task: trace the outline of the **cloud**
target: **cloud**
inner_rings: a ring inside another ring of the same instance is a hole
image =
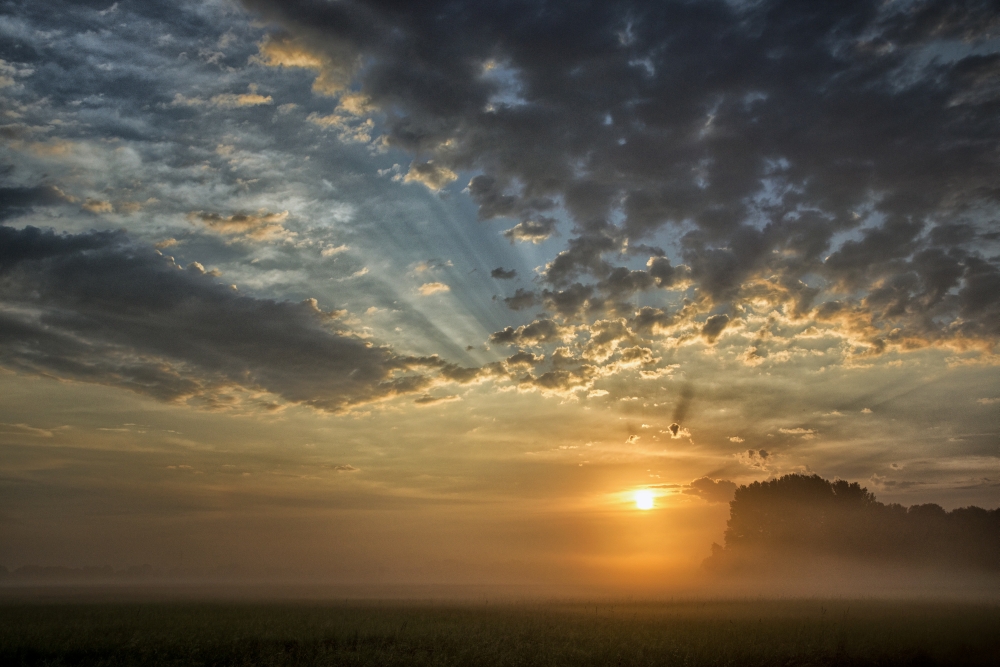
[[[457,395],[433,396],[425,394],[426,395],[421,396],[414,400],[414,403],[420,406],[428,406],[459,401],[461,400],[461,397]]]
[[[450,291],[450,287],[444,283],[438,282],[429,282],[421,285],[418,289],[419,293],[424,296],[427,296],[440,293],[445,293]]]
[[[588,391],[598,375],[597,369],[591,366],[583,366],[574,370],[556,370],[547,372],[537,376],[528,375],[518,381],[518,388],[523,391],[540,391],[543,395],[568,396],[577,391]]]
[[[0,187],[0,220],[14,217],[28,213],[36,207],[45,207],[54,206],[65,203],[71,203],[76,201],[64,193],[58,188],[50,185],[31,187]]]
[[[575,334],[575,328],[561,325],[550,319],[540,319],[529,324],[516,327],[508,327],[501,331],[493,333],[489,339],[492,343],[529,346],[558,341],[565,342],[571,339]]]
[[[259,53],[253,60],[268,67],[302,68],[311,70],[317,74],[313,84],[313,90],[321,95],[335,96],[342,92],[349,83],[354,69],[357,64],[357,58],[341,45],[327,43],[320,49],[312,48],[303,40],[280,34],[268,36],[259,46]]]
[[[372,133],[374,129],[374,121],[367,119],[361,121],[338,114],[321,115],[314,112],[307,115],[307,121],[324,129],[338,129],[338,138],[342,141],[349,143],[367,143],[372,141]]]
[[[337,246],[329,245],[322,249],[320,253],[322,257],[332,257],[349,250],[349,248],[346,244],[342,244]]]
[[[0,430],[0,434],[24,435],[28,435],[36,437],[50,438],[54,436],[53,430],[34,427],[27,424],[21,423],[12,424],[8,423],[0,423],[0,429],[13,429],[11,430]]]
[[[660,335],[668,332],[670,327],[675,323],[675,317],[660,309],[647,306],[644,306],[637,311],[631,322],[632,328],[638,332],[648,335]]]
[[[634,333],[628,327],[625,318],[621,318],[613,320],[599,320],[589,327],[590,337],[583,351],[583,355],[587,360],[602,362],[607,360],[621,347],[625,345],[632,345],[638,341]]]
[[[619,356],[611,366],[614,370],[633,369],[643,366],[649,366],[654,365],[660,361],[661,357],[656,357],[651,349],[647,347],[633,346],[634,347],[623,348],[619,350]]]
[[[516,278],[517,274],[516,270],[512,269],[508,270],[503,269],[503,267],[497,267],[491,271],[490,276],[495,279],[502,280],[510,280]]]
[[[668,434],[673,439],[679,439],[685,437],[690,438],[690,433],[688,429],[682,428],[680,424],[675,422],[670,424],[666,431],[661,431],[661,433]]]
[[[95,232],[61,235],[33,228],[0,227],[0,366],[17,372],[120,387],[164,401],[184,402],[209,409],[231,406],[240,392],[251,397],[263,392],[287,403],[299,403],[332,412],[400,395],[425,393],[436,381],[435,372],[446,364],[435,357],[404,357],[336,328],[332,314],[321,311],[314,299],[298,303],[245,297],[198,268],[182,269],[151,247],[132,241],[124,232]]]
[[[211,104],[220,108],[227,109],[265,105],[271,105],[273,102],[271,95],[263,96],[255,92],[255,88],[251,87],[251,92],[242,94],[222,94],[213,96],[210,100]]]
[[[527,220],[520,222],[512,228],[508,229],[503,232],[503,236],[512,242],[519,241],[537,244],[546,240],[554,234],[556,229],[556,219],[542,216],[535,220]]]
[[[82,206],[83,209],[94,214],[108,213],[112,213],[114,209],[112,205],[109,201],[97,200],[89,198],[88,197]]]
[[[434,164],[433,161],[423,162],[414,161],[411,164],[408,171],[402,179],[405,182],[418,182],[423,184],[429,189],[436,192],[457,179],[457,174],[452,170],[445,167]]]
[[[592,311],[600,313],[603,309],[603,304],[599,299],[594,299],[594,287],[576,283],[563,290],[543,290],[544,301],[547,308],[566,318],[576,318]]]
[[[385,144],[416,157],[406,177],[439,191],[463,171],[478,172],[467,188],[483,220],[504,217],[519,221],[503,234],[511,240],[538,242],[552,236],[557,211],[571,222],[573,234],[542,274],[551,289],[592,290],[573,316],[621,309],[615,303],[648,287],[687,289],[702,309],[776,307],[863,342],[870,355],[931,345],[993,344],[1000,335],[1000,255],[983,246],[1000,203],[995,146],[1000,130],[992,121],[997,55],[983,46],[996,26],[987,3],[862,3],[727,2],[610,3],[580,17],[569,0],[557,0],[546,13],[519,12],[512,31],[514,9],[475,4],[454,13],[450,4],[434,0],[418,13],[363,0],[321,4],[306,0],[245,0],[246,6],[280,29],[260,45],[259,62],[274,66],[306,68],[317,73],[315,88],[337,96],[351,89],[344,110],[386,109]],[[621,264],[643,241],[665,229],[677,229],[681,265],[657,254],[642,273]],[[713,344],[726,325],[722,314],[707,321],[703,339]],[[498,61],[509,76],[483,75]],[[928,59],[947,44],[948,56]],[[825,303],[840,302],[835,318]],[[538,49],[538,35],[546,35],[546,49]],[[628,40],[616,37],[629,25]]]
[[[370,98],[361,93],[346,93],[341,95],[337,109],[355,116],[363,116],[377,111],[377,109],[371,102]]]
[[[192,107],[202,106],[206,104],[205,100],[195,97],[188,97],[180,93],[175,93],[170,106],[179,107],[183,106]]]
[[[544,359],[544,355],[536,355],[532,353],[524,351],[520,351],[505,359],[505,365],[511,370],[519,368],[523,370],[529,369],[541,363]]]
[[[710,344],[715,342],[730,322],[729,316],[723,314],[719,314],[708,318],[701,330],[702,337]]]
[[[283,225],[289,215],[288,211],[273,213],[261,208],[256,214],[238,213],[228,216],[200,211],[189,213],[187,217],[192,224],[200,224],[210,231],[227,236],[234,236],[256,240],[266,240],[284,237],[290,233]]]
[[[537,295],[533,291],[522,288],[518,288],[512,296],[503,298],[503,301],[508,308],[515,311],[522,310],[535,306],[538,302]]]
[[[16,82],[14,78],[18,73],[17,68],[6,61],[7,60],[0,59],[0,89],[14,86]]]
[[[742,464],[751,468],[766,469],[770,462],[772,455],[767,450],[761,449],[749,449],[736,455],[736,459]]]
[[[695,480],[684,487],[682,493],[699,497],[710,503],[727,503],[732,500],[738,485],[728,480],[714,480],[708,477],[704,477]]]
[[[815,437],[819,433],[814,429],[810,429],[799,427],[793,428],[779,428],[778,431],[783,434],[800,436],[804,439],[810,439]]]

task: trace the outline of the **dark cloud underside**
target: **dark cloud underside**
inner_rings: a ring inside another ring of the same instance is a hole
[[[0,362],[9,369],[120,386],[165,400],[189,400],[211,407],[223,407],[234,399],[230,390],[241,389],[331,411],[400,394],[422,392],[432,384],[429,377],[411,370],[439,366],[438,359],[405,358],[334,328],[330,315],[319,310],[315,302],[292,303],[243,296],[194,265],[184,269],[148,246],[132,242],[124,233],[107,231],[63,236],[33,228],[0,228]]]
[[[997,144],[1000,133],[1000,57],[988,41],[999,29],[994,3],[937,1],[737,2],[562,2],[420,3],[245,0],[245,5],[280,26],[274,37],[323,56],[329,68],[351,73],[371,105],[385,115],[387,141],[444,173],[479,172],[468,188],[484,219],[500,216],[520,220],[507,234],[511,240],[543,241],[555,231],[555,220],[546,213],[561,205],[575,223],[572,239],[544,271],[550,309],[563,314],[581,313],[583,291],[598,287],[608,298],[589,302],[589,311],[616,310],[619,300],[677,279],[649,270],[617,275],[615,264],[642,240],[669,231],[678,239],[678,257],[703,304],[725,308],[744,302],[748,285],[798,316],[841,309],[841,322],[874,341],[896,340],[911,346],[961,338],[993,340],[1000,331],[1000,273],[994,220],[1000,195]]]

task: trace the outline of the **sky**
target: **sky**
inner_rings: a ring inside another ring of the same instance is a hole
[[[0,19],[0,565],[125,566],[144,562],[163,572],[239,571],[250,577],[302,577],[331,582],[665,586],[690,576],[722,537],[735,487],[796,472],[859,482],[885,503],[1000,506],[1000,153],[1000,15],[990,2],[929,0],[795,2],[774,0],[421,2],[342,0],[2,1]]]

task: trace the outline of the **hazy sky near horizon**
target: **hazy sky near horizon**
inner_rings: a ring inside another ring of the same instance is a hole
[[[364,2],[360,0],[6,1],[0,11],[0,564],[126,565],[294,570],[344,581],[659,583],[698,563],[721,538],[734,486],[793,471],[861,482],[886,502],[1000,506],[1000,154],[1000,16],[989,2],[891,1]],[[652,489],[656,508],[637,511],[634,491]]]

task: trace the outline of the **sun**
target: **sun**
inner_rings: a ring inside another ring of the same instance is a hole
[[[652,491],[648,490],[639,490],[635,492],[634,496],[637,509],[642,510],[651,510],[654,506],[654,496]]]

